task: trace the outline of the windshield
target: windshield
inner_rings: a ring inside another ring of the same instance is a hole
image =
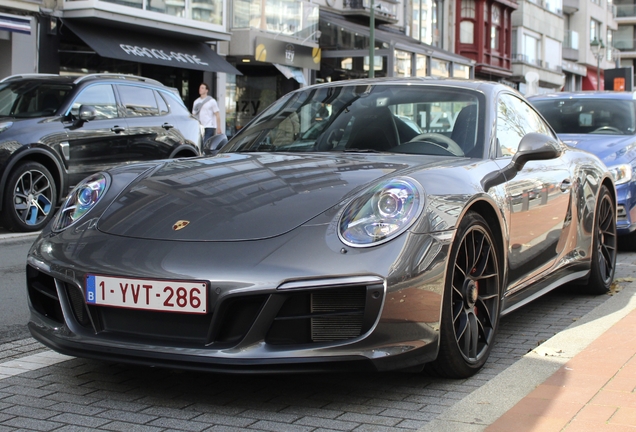
[[[45,83],[34,81],[13,81],[0,84],[0,116],[21,118],[50,116],[55,114],[68,93],[72,90],[72,86],[64,84]]]
[[[483,96],[476,92],[452,87],[343,85],[339,87],[327,87],[308,89],[292,93],[273,104],[239,133],[222,152],[269,152],[273,151],[296,152],[317,152],[334,151],[374,153],[378,152],[481,157],[483,146],[482,132],[478,131],[478,116],[483,116]]]
[[[533,105],[537,108],[558,134],[607,134],[632,135],[636,132],[635,117],[635,102],[631,100],[586,98],[582,99],[569,99],[539,100],[532,100]]]

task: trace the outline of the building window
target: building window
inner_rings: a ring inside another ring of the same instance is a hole
[[[427,56],[419,54],[416,54],[416,76],[421,77],[423,77],[428,76],[427,69],[427,65],[428,61],[427,60]]]
[[[394,75],[396,77],[411,77],[412,61],[412,57],[411,53],[404,51],[399,50],[395,50]]]
[[[499,6],[493,4],[491,14],[491,49],[493,50],[500,51],[501,20],[501,12]]]
[[[475,23],[476,13],[476,6],[474,0],[462,0],[461,3],[460,40],[460,43],[465,44],[474,44]]]
[[[446,77],[450,77],[449,70],[449,62],[433,58],[431,58],[431,76]]]
[[[467,79],[470,78],[470,67],[466,65],[463,65],[455,63],[453,66],[453,77],[463,78]]]
[[[540,39],[530,35],[524,33],[523,38],[523,50],[524,60],[529,63],[539,65],[541,64],[541,60]]]
[[[601,22],[598,21],[592,18],[591,20],[590,18],[590,42],[594,41],[595,39],[599,41],[602,39],[601,34]]]
[[[441,30],[440,26],[442,22],[442,14],[443,8],[441,4],[442,0],[413,0],[413,38],[434,46],[440,46],[441,42]]]
[[[606,52],[606,60],[608,61],[612,61],[613,59],[615,47],[614,49],[613,33],[615,33],[610,29],[608,27],[607,31],[606,46],[607,47]]]

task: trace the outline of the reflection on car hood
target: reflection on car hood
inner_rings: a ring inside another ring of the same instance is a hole
[[[111,234],[141,238],[197,241],[234,241],[267,238],[283,234],[305,223],[346,199],[358,190],[381,177],[394,174],[413,166],[440,163],[440,158],[420,158],[380,155],[243,153],[245,154],[222,154],[215,157],[179,160],[165,164],[161,168],[134,182],[116,198],[99,220],[98,229]],[[176,230],[179,221],[188,221],[187,226]]]
[[[565,144],[580,149],[591,152],[600,158],[606,165],[611,166],[628,162],[636,158],[636,136],[613,135],[605,134],[601,135],[595,134],[559,134],[559,136]]]

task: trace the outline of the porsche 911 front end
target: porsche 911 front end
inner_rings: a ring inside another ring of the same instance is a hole
[[[424,211],[425,192],[416,180],[397,174],[411,165],[403,162],[377,163],[365,158],[270,157],[233,155],[210,164],[207,160],[169,162],[164,165],[119,170],[89,178],[74,190],[48,230],[36,241],[29,255],[27,283],[32,316],[29,326],[35,338],[66,354],[149,364],[244,372],[319,370],[344,368],[382,370],[421,365],[435,357],[446,258],[451,238],[450,225],[432,234],[422,227],[435,223],[443,228],[435,214]],[[295,169],[285,168],[283,176],[272,169],[285,165],[285,160],[296,165]],[[219,170],[241,174],[228,174],[222,187],[216,174]],[[240,168],[249,168],[254,177],[246,181]],[[166,179],[182,178],[179,184],[166,183]],[[393,173],[390,180],[369,181]],[[374,221],[374,213],[383,215]]]

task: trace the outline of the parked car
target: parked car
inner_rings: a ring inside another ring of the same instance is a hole
[[[624,241],[626,247],[636,251],[636,92],[627,92],[596,91],[592,92],[565,92],[529,97],[531,102],[549,122],[563,142],[570,146],[592,152],[600,158],[609,168],[614,177],[617,191],[617,231]]]
[[[31,248],[27,260],[27,286],[30,312],[29,330],[38,341],[64,354],[126,362],[228,372],[267,372],[351,369],[358,370],[426,369],[440,375],[459,378],[473,375],[484,365],[495,342],[500,317],[564,283],[578,281],[582,292],[607,293],[613,280],[616,257],[616,198],[612,175],[596,156],[564,145],[541,116],[512,88],[498,83],[448,79],[398,78],[332,82],[296,90],[273,104],[236,135],[215,156],[131,165],[97,173],[77,186]],[[318,104],[331,104],[331,116],[318,132],[311,120]],[[446,135],[439,132],[431,118],[445,118],[453,127]],[[405,124],[397,114],[411,116],[423,133]]]
[[[148,78],[116,74],[98,74],[76,77],[40,74],[10,76],[0,81],[0,224],[11,231],[34,231],[42,229],[52,218],[56,207],[72,187],[90,174],[122,164],[159,159],[200,156],[202,133],[199,123],[190,113],[174,90]]]

